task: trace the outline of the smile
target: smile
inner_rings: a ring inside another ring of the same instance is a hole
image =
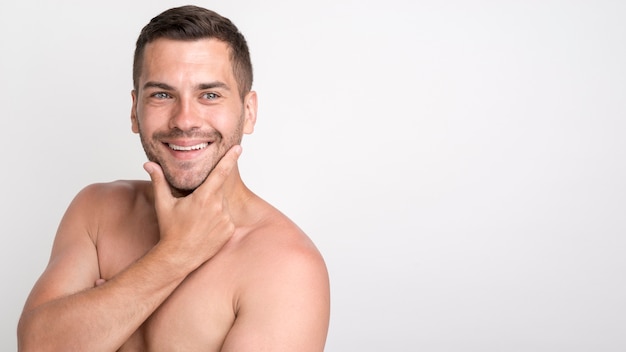
[[[189,151],[200,150],[205,148],[209,146],[209,143],[205,142],[206,143],[201,143],[196,145],[188,146],[181,146],[170,143],[168,143],[169,148],[176,151]]]

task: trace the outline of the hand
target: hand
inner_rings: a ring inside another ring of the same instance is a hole
[[[235,166],[241,151],[241,147],[236,145],[227,152],[202,184],[188,196],[180,198],[174,197],[159,165],[153,162],[146,163],[144,167],[150,175],[153,184],[155,205],[160,232],[160,240],[159,245],[168,246],[168,253],[173,255],[183,263],[193,265],[192,270],[214,256],[231,237],[235,230],[223,189],[223,184]]]

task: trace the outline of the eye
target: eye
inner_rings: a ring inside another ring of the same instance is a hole
[[[219,98],[220,96],[218,94],[211,92],[206,92],[208,93],[203,93],[202,97],[205,99],[210,100],[215,100]]]
[[[151,96],[157,99],[166,99],[171,97],[168,93],[164,92],[158,92],[151,94]]]

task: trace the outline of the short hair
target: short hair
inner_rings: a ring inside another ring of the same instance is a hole
[[[213,11],[197,6],[190,5],[168,9],[152,19],[142,30],[137,40],[133,64],[133,80],[134,90],[138,89],[139,79],[141,75],[145,48],[147,44],[161,38],[188,41],[209,38],[214,38],[226,43],[230,49],[230,60],[235,78],[237,82],[241,99],[251,90],[253,78],[252,66],[248,47],[244,36],[230,20]]]

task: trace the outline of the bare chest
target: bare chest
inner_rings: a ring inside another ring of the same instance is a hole
[[[140,327],[118,351],[219,351],[223,342],[235,319],[234,302],[233,277],[225,268],[228,261],[228,254],[221,253],[188,276],[178,287],[145,321]],[[155,221],[147,218],[133,222],[122,221],[121,226],[112,226],[108,229],[103,229],[98,238],[98,254],[102,278],[110,279],[140,258],[158,242],[158,228]]]

